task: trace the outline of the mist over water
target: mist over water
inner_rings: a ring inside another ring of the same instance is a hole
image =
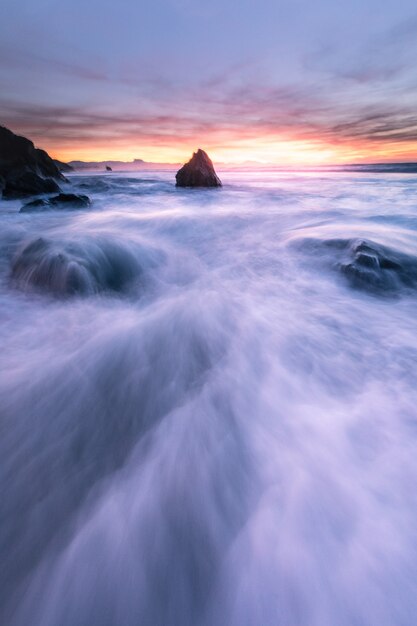
[[[223,189],[183,190],[174,188],[172,172],[73,175],[71,189],[91,196],[92,209],[19,214],[19,201],[0,204],[0,412],[0,623],[17,626],[416,626],[417,600],[417,180],[414,175],[366,173],[222,173]]]

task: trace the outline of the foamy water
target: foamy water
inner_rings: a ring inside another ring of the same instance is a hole
[[[1,400],[0,445],[0,622],[13,626],[416,626],[417,612],[417,179],[414,175],[337,173],[293,174],[223,174],[224,188],[210,191],[175,189],[172,172],[73,176],[71,188],[92,197],[92,209],[19,215],[20,202],[0,202],[0,396]]]

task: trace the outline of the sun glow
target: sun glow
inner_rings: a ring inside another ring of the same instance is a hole
[[[56,158],[65,161],[77,160],[92,161],[118,160],[127,162],[142,158],[145,162],[178,164],[188,160],[193,151],[199,147],[204,148],[215,163],[221,164],[240,165],[251,164],[285,166],[319,165],[364,162],[412,161],[417,159],[417,142],[381,142],[358,140],[354,142],[336,140],[327,142],[319,138],[282,138],[274,136],[264,136],[257,138],[215,137],[202,135],[185,139],[181,137],[177,141],[170,136],[165,142],[161,136],[152,141],[148,137],[142,141],[138,138],[118,137],[114,140],[104,140],[100,138],[86,142],[72,141],[61,142],[53,141],[45,142],[41,137],[35,137],[35,143],[45,149]]]

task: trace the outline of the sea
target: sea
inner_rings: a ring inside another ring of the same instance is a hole
[[[0,201],[0,623],[6,626],[416,626],[417,614],[417,173],[411,168],[355,168],[324,170],[219,171],[224,186],[217,189],[178,189],[173,171],[95,172],[70,173],[64,191],[89,195],[93,204],[85,209],[19,212],[23,201]]]

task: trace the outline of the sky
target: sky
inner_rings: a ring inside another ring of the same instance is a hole
[[[417,2],[413,0],[134,0],[0,0],[0,124],[26,136],[61,160],[131,160],[135,158],[159,162],[183,162],[198,147],[204,148],[215,162],[289,165],[362,162],[417,161]]]

